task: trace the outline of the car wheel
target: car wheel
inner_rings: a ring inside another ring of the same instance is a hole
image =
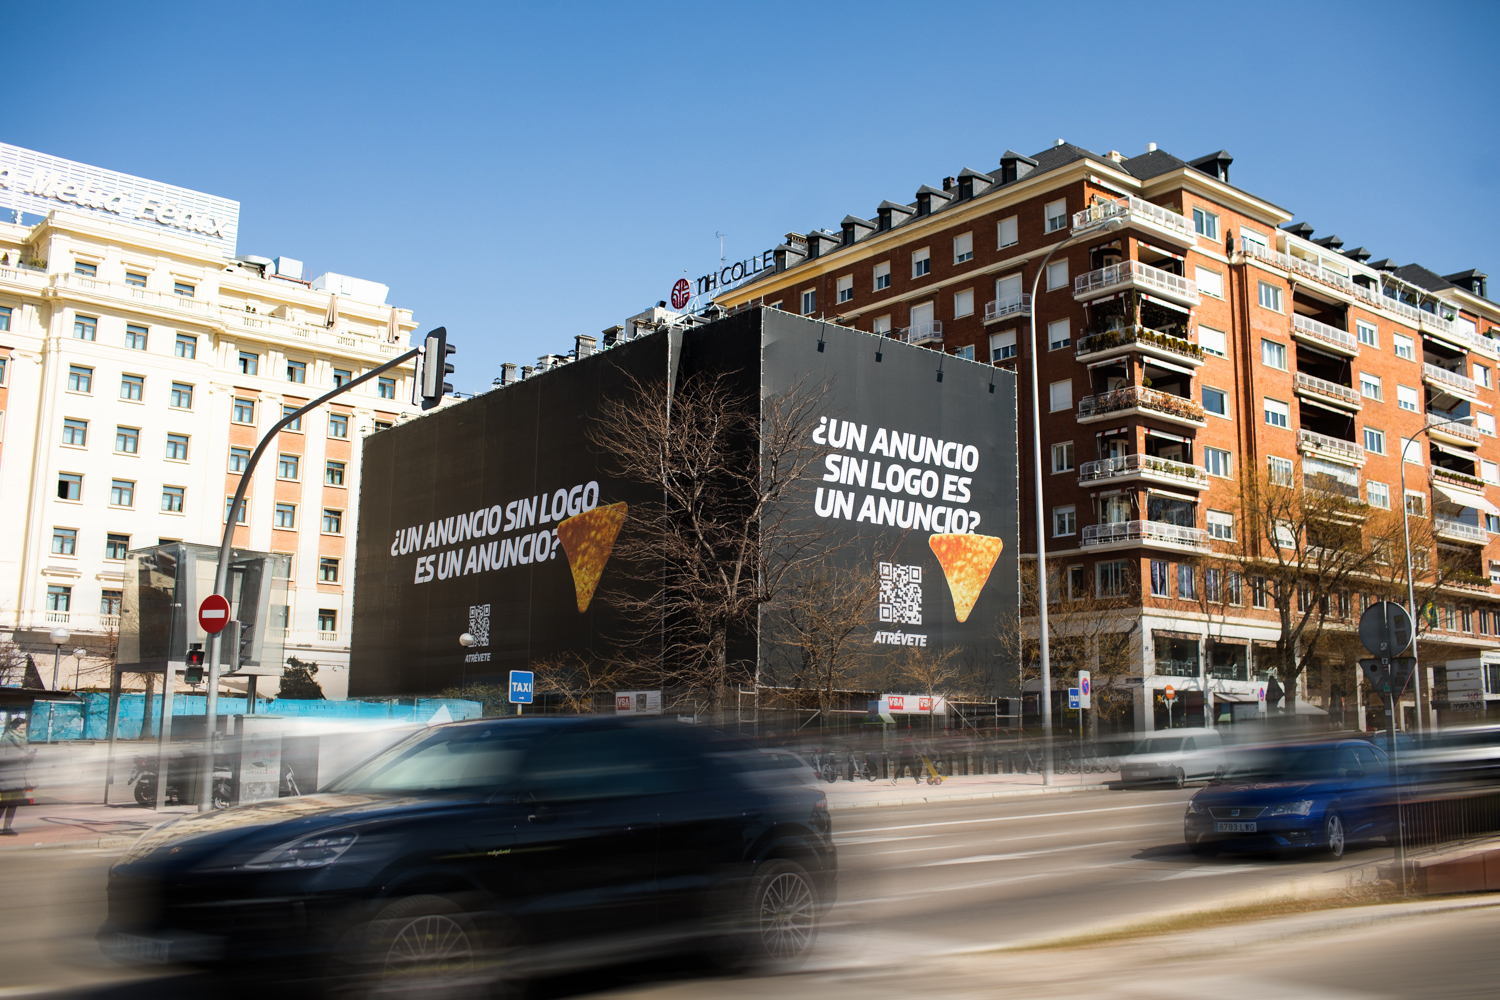
[[[365,944],[356,977],[358,984],[368,989],[358,991],[383,996],[411,996],[440,993],[452,998],[486,995],[499,976],[499,955],[487,954],[482,934],[472,918],[452,900],[437,895],[418,895],[394,901],[381,910],[367,928]]]
[[[792,963],[801,960],[811,948],[816,937],[818,922],[818,902],[815,887],[806,870],[794,862],[777,859],[763,864],[752,882],[749,918],[749,945],[754,958],[779,964]]]
[[[1347,846],[1347,835],[1341,816],[1336,812],[1330,810],[1325,817],[1323,825],[1324,837],[1323,841],[1325,849],[1336,859],[1343,857]]]
[[[1185,776],[1182,769],[1177,769],[1173,777],[1173,787],[1179,789],[1184,788]]]

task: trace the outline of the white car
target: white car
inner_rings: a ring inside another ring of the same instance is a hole
[[[1185,781],[1211,778],[1225,762],[1221,738],[1215,730],[1206,728],[1180,728],[1139,735],[1135,746],[1130,753],[1120,758],[1120,778],[1123,785],[1166,783],[1181,788]]]

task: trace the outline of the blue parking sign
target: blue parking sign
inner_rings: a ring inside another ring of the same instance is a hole
[[[509,702],[513,704],[531,704],[533,700],[533,694],[534,676],[533,672],[513,670],[509,675]]]

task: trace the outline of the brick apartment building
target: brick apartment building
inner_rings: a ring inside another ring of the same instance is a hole
[[[1249,468],[1289,477],[1298,473],[1374,508],[1400,504],[1400,454],[1408,439],[1407,507],[1430,522],[1443,558],[1470,570],[1438,596],[1435,628],[1423,637],[1422,658],[1442,721],[1448,721],[1443,663],[1500,650],[1500,447],[1496,437],[1500,306],[1486,298],[1486,276],[1475,269],[1441,276],[1415,263],[1402,266],[1293,222],[1293,213],[1230,184],[1231,156],[1222,151],[1187,162],[1149,145],[1143,155],[1100,154],[1061,142],[1031,157],[1007,151],[992,174],[969,170],[917,191],[914,201],[883,202],[871,218],[847,216],[838,229],[788,234],[769,267],[716,297],[718,305],[765,304],[896,337],[978,363],[1026,366],[1033,309],[1038,337],[1048,554],[1061,614],[1079,587],[1130,598],[1119,625],[1134,636],[1137,727],[1167,725],[1161,693],[1169,683],[1182,693],[1174,722],[1235,718],[1255,712],[1279,627],[1250,587],[1226,609],[1206,613],[1193,566],[1233,534],[1239,480]],[[1354,727],[1380,723],[1379,709],[1364,704],[1352,655],[1332,653],[1302,678],[1301,701]],[[1031,448],[1022,446],[1022,547],[1035,559]],[[1485,704],[1500,701],[1500,668],[1485,664]],[[1021,441],[1031,441],[1029,378],[1022,377]],[[1077,235],[1047,263],[1034,303],[1029,291],[1048,252]],[[1473,420],[1425,432],[1430,423],[1461,415]],[[1357,618],[1362,595],[1355,594],[1348,619]]]

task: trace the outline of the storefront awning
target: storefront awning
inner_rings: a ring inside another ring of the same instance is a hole
[[[1163,439],[1179,443],[1187,443],[1188,439],[1186,437],[1166,432],[1151,427],[1147,427],[1143,429],[1147,436]]]
[[[1466,461],[1473,462],[1476,458],[1475,452],[1471,450],[1467,450],[1441,442],[1434,440],[1430,440],[1430,445],[1443,453]]]
[[[1200,500],[1197,496],[1175,492],[1168,490],[1155,487],[1148,487],[1147,490],[1148,495],[1157,496],[1162,496],[1181,501],[1197,504]]]
[[[1142,293],[1142,299],[1155,305],[1166,308],[1186,314],[1191,314],[1191,310],[1183,305],[1155,297],[1146,293]]]
[[[1194,371],[1190,368],[1182,366],[1153,357],[1147,357],[1143,359],[1143,365],[1147,367],[1158,367],[1189,376],[1195,375]]]
[[[1432,482],[1432,490],[1447,502],[1460,506],[1474,508],[1486,513],[1500,515],[1500,510],[1480,493],[1467,490],[1444,483]]]

